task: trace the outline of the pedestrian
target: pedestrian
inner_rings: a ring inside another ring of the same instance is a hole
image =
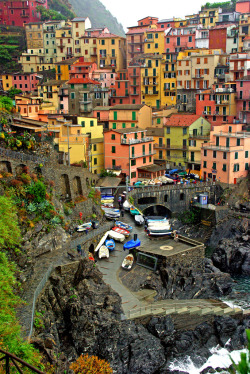
[[[81,246],[79,243],[77,246],[77,250],[78,254],[82,255],[82,251]]]
[[[124,217],[124,209],[121,209],[121,216]]]

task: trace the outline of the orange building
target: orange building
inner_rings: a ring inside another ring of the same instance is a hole
[[[153,165],[153,157],[154,153],[153,148],[153,137],[146,137],[147,130],[139,128],[124,128],[126,129],[110,130],[104,133],[104,168],[110,170],[120,170],[123,177],[129,176],[130,183],[136,182],[138,175],[138,169],[148,166]]]
[[[111,90],[110,105],[124,104],[128,104],[130,103],[129,92],[129,86],[128,73],[126,69],[117,72],[117,75],[114,86],[112,86]]]

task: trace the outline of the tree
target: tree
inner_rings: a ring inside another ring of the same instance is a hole
[[[238,364],[235,363],[231,357],[231,359],[233,363],[233,367],[234,367],[233,373],[245,374],[249,374],[250,372],[250,330],[246,330],[247,339],[248,341],[247,352],[242,352],[240,356],[241,358]]]
[[[4,110],[3,109],[9,112],[12,110],[13,106],[13,102],[11,98],[4,96],[0,96],[0,110]]]
[[[41,19],[42,21],[51,20],[67,20],[67,18],[60,13],[56,11],[44,8],[43,6],[39,6],[35,9],[41,14]]]
[[[10,198],[4,196],[0,196],[0,247],[12,247],[18,245],[20,241],[21,236],[18,224],[18,220],[16,211],[16,207]]]
[[[73,370],[74,374],[112,374],[113,370],[110,368],[110,364],[104,360],[100,359],[96,356],[88,356],[88,354],[84,356],[82,354],[75,362],[71,364],[70,369]]]
[[[12,87],[6,92],[8,93],[8,97],[12,99],[15,99],[15,95],[17,95],[23,92],[22,91],[21,89],[14,88],[16,87]]]

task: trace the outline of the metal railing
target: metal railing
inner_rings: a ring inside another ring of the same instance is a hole
[[[5,360],[5,373],[8,374],[10,373],[10,371],[12,364],[17,369],[18,373],[19,373],[23,374],[23,370],[20,368],[18,364],[20,364],[25,367],[30,369],[33,373],[44,374],[46,373],[38,369],[21,359],[15,356],[15,355],[0,348],[0,353],[4,354],[4,356],[0,358],[0,361]]]
[[[25,153],[18,152],[12,151],[8,149],[2,148],[0,148],[0,157],[6,157],[12,159],[23,161],[29,161],[41,163],[44,165],[45,163],[49,161],[49,159],[47,158],[41,158],[37,156],[25,154]]]

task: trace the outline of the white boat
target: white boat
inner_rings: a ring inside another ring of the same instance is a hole
[[[160,230],[156,232],[156,231],[147,230],[148,235],[151,236],[171,236],[172,234],[172,230]]]
[[[122,268],[126,269],[127,270],[131,270],[131,269],[133,265],[134,260],[134,256],[132,254],[128,254],[124,259],[122,263]]]
[[[124,210],[129,211],[131,206],[131,205],[126,199],[123,204],[123,206]]]
[[[99,258],[109,258],[109,249],[104,245],[102,245],[99,250]]]
[[[124,235],[119,233],[112,230],[111,230],[109,231],[108,232],[108,236],[113,239],[117,241],[123,242],[125,240],[125,236]]]
[[[169,221],[166,220],[165,222],[149,222],[148,224],[148,228],[170,228],[170,224]]]
[[[105,213],[105,217],[112,220],[115,220],[120,218],[120,213],[116,213],[108,214],[110,213]]]
[[[134,216],[135,222],[137,225],[142,225],[144,223],[144,219],[142,215],[136,215]]]
[[[107,238],[108,236],[108,232],[106,232],[103,236],[95,249],[95,251],[96,253],[103,244]]]
[[[92,222],[88,222],[86,223],[85,223],[81,225],[79,225],[76,229],[78,232],[85,231],[85,230],[90,228],[92,226]]]

